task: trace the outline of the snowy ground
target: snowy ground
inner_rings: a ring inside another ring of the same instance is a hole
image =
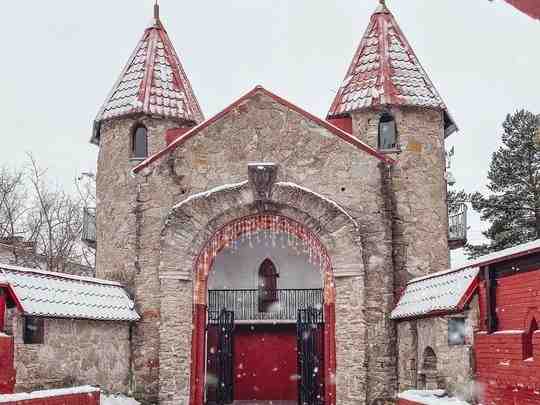
[[[455,398],[444,397],[444,391],[440,390],[427,391],[409,390],[411,391],[406,391],[398,395],[399,398],[404,399],[410,401],[416,402],[423,405],[470,405],[469,403]]]
[[[139,402],[132,398],[121,394],[114,394],[106,395],[103,393],[101,393],[101,405],[139,405]]]

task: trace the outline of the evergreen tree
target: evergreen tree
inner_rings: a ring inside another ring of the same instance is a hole
[[[473,208],[481,214],[481,219],[490,223],[489,229],[483,233],[490,243],[478,245],[467,245],[466,249],[470,257],[474,258],[492,252],[497,251],[540,238],[540,150],[537,137],[538,117],[529,111],[522,110],[508,116],[503,124],[502,146],[493,154],[488,175],[489,182],[487,186],[489,193],[485,195],[479,192],[474,193],[470,197]]]

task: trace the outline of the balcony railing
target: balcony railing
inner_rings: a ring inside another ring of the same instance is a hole
[[[275,291],[275,300],[270,306],[264,305],[268,310],[264,312],[258,311],[261,307],[260,302],[261,297],[259,290],[254,289],[252,290],[209,290],[209,311],[219,311],[223,308],[234,312],[235,321],[297,321],[298,309],[304,309],[309,307],[322,308],[323,302],[323,291],[320,289],[279,289]]]
[[[452,210],[449,215],[449,237],[448,237],[450,249],[455,249],[463,247],[467,242],[467,205],[464,203],[460,203],[458,207]]]
[[[84,243],[91,247],[95,249],[96,247],[96,208],[84,208],[83,215],[83,222],[82,239]]]

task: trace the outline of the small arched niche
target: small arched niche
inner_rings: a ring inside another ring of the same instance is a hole
[[[398,148],[398,144],[397,125],[394,116],[387,112],[386,112],[381,115],[379,122],[378,133],[378,150],[394,150]]]
[[[530,359],[534,357],[534,348],[533,341],[535,332],[539,330],[538,325],[536,318],[532,318],[524,339],[523,356],[524,359]]]
[[[435,351],[429,346],[424,349],[423,356],[422,367],[419,380],[420,388],[425,389],[432,390],[440,388],[438,370],[438,362],[437,357]]]

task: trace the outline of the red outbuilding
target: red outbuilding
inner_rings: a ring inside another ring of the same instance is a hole
[[[540,239],[481,258],[479,298],[480,308],[479,330],[475,337],[476,378],[483,405],[505,405],[514,404],[525,405],[540,404],[540,334],[539,330],[540,318]]]

